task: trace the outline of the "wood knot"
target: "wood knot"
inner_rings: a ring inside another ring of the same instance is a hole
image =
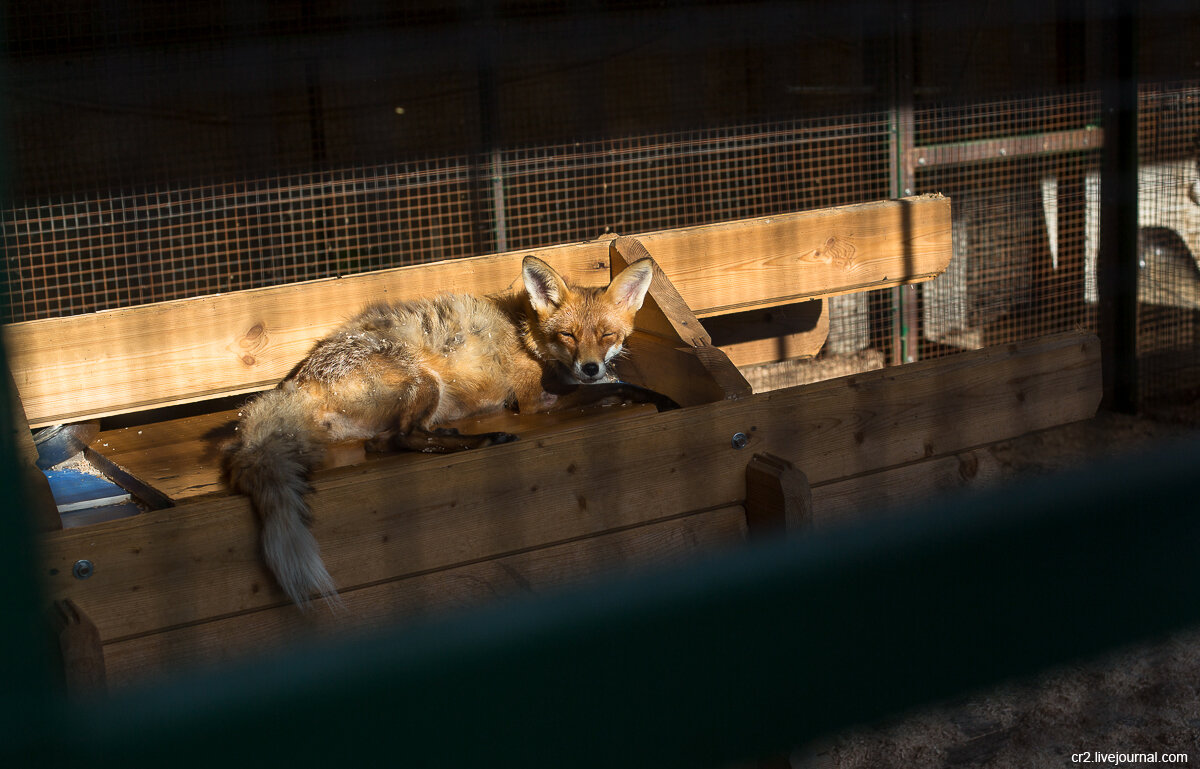
[[[827,264],[843,269],[849,269],[853,264],[856,251],[856,247],[850,241],[830,235],[822,245],[800,256],[799,261],[810,263]]]
[[[260,321],[251,326],[243,335],[225,348],[234,354],[244,366],[250,367],[257,364],[257,354],[267,347],[269,343],[269,337],[264,323]]]

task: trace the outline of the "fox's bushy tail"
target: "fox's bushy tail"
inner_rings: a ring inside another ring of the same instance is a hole
[[[307,608],[313,595],[323,597],[335,607],[340,606],[336,587],[322,560],[316,540],[309,529],[312,514],[304,495],[309,492],[308,475],[322,460],[324,452],[309,397],[289,383],[265,393],[242,408],[238,442],[230,448],[226,458],[230,482],[235,489],[249,496],[262,524],[262,550],[265,562],[288,597],[301,608]]]

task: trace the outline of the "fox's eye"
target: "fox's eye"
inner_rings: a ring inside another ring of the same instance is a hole
[[[615,332],[608,331],[610,332],[605,332],[601,334],[601,339],[606,339],[611,338],[616,336]]]
[[[574,341],[575,337],[573,333],[562,331],[558,334],[564,341],[569,340]]]

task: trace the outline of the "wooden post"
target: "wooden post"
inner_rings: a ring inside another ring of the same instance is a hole
[[[1137,302],[1139,273],[1138,258],[1138,147],[1137,126],[1136,15],[1129,0],[1115,0],[1111,5],[1112,16],[1105,21],[1106,41],[1110,51],[1101,96],[1105,139],[1101,161],[1100,250],[1097,272],[1099,295],[1099,319],[1105,408],[1132,414],[1138,407]]]
[[[745,506],[750,539],[776,538],[783,536],[793,536],[812,527],[813,514],[811,489],[806,475],[787,460],[771,454],[755,454],[746,467],[746,499]]]
[[[99,630],[87,615],[70,599],[54,601],[52,616],[61,653],[67,693],[72,696],[104,694],[106,688],[106,672]]]
[[[745,508],[749,538],[753,541],[793,536],[812,527],[812,493],[807,477],[789,461],[769,453],[755,454],[746,467],[746,495]],[[785,753],[761,757],[757,763],[757,769],[791,769],[790,759]]]

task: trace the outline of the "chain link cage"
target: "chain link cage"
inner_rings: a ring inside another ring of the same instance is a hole
[[[921,359],[1070,329],[1097,330],[1103,82],[1106,19],[1081,0],[971,4],[936,2],[613,4],[581,7],[555,2],[361,4],[352,9],[315,0],[236,4],[52,1],[7,8],[5,86],[9,183],[0,219],[6,280],[2,322],[32,320],[487,253],[932,192],[952,197],[954,258],[946,273],[928,284],[830,299],[831,333],[819,361],[833,374]],[[1192,397],[1200,390],[1200,168],[1200,12],[1187,4],[1143,3],[1139,26],[1139,391],[1143,403]]]

